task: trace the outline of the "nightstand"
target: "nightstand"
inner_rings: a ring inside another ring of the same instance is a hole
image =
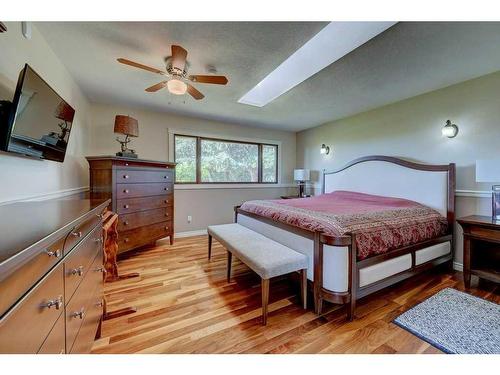
[[[472,215],[456,220],[462,226],[464,234],[463,253],[463,270],[465,287],[470,288],[471,275],[475,275],[481,278],[500,283],[500,222],[492,220],[492,217]]]

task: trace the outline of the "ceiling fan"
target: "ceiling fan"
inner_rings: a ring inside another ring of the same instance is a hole
[[[158,74],[171,78],[144,89],[148,92],[155,92],[165,87],[173,94],[178,95],[189,93],[194,99],[199,100],[204,98],[204,95],[187,81],[212,84],[226,85],[228,80],[225,76],[209,75],[187,75],[189,65],[186,60],[187,55],[187,51],[179,45],[171,45],[172,55],[166,59],[166,71],[161,70],[151,67],[123,58],[118,58],[117,61],[123,64],[146,70]]]

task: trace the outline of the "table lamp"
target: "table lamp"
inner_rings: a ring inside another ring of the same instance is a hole
[[[476,160],[476,182],[500,182],[500,159],[489,159],[485,160]],[[492,220],[500,220],[500,185],[492,185]]]
[[[310,170],[308,169],[295,169],[294,172],[294,180],[298,182],[299,190],[299,197],[304,197],[304,190],[306,182],[310,180]]]
[[[125,138],[123,141],[118,137],[115,139],[120,143],[121,147],[121,152],[116,153],[117,156],[133,158],[137,158],[138,156],[134,150],[128,148],[127,145],[131,141],[129,137],[138,137],[139,133],[138,128],[138,121],[130,116],[120,115],[116,115],[115,119],[114,130],[115,133],[124,134]]]

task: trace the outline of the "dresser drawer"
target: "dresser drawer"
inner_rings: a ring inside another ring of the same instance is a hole
[[[57,266],[48,274],[21,300],[0,320],[0,353],[37,353],[60,315],[61,315],[64,309],[63,264]]]
[[[0,317],[33,286],[38,281],[51,269],[60,261],[63,255],[64,241],[67,235],[65,235],[47,246],[40,246],[36,255],[28,260],[19,264],[15,269],[8,274],[0,275]]]
[[[137,212],[129,214],[119,215],[118,228],[119,232],[121,232],[133,229],[147,225],[162,222],[170,219],[172,215],[171,209],[166,208],[161,208],[152,210]]]
[[[142,197],[160,195],[165,195],[170,194],[173,190],[173,183],[142,183],[140,184],[117,184],[116,193],[118,199],[138,197]]]
[[[173,182],[174,175],[172,170],[165,170],[161,171],[155,170],[150,170],[142,169],[144,170],[130,169],[120,169],[116,171],[116,179],[117,183],[152,183]]]
[[[140,227],[136,229],[130,230],[124,232],[120,232],[118,238],[118,244],[119,246],[118,253],[141,246],[159,239],[163,238],[172,234],[172,221],[167,221],[165,222],[148,225],[147,227]]]
[[[92,264],[89,271],[75,292],[69,303],[67,304],[65,312],[66,316],[66,351],[69,353],[82,324],[86,317],[88,312],[92,311],[93,303],[93,298],[96,294],[96,290],[102,290],[103,280],[102,269],[103,271],[103,261],[102,252],[99,253]]]
[[[130,159],[126,160],[120,159],[122,160],[114,159],[112,163],[114,167],[122,169],[124,167],[136,168],[145,169],[160,169],[175,170],[175,164],[164,164],[161,162],[142,160],[137,159],[135,160]]]
[[[84,239],[72,250],[64,262],[65,286],[65,299],[67,304],[78,286],[84,278],[89,270],[92,263],[96,256],[97,252],[101,251],[102,247],[102,227],[99,225]]]
[[[61,314],[57,320],[54,326],[45,340],[42,346],[38,352],[38,354],[62,354],[66,353],[65,348],[65,327],[64,314]]]
[[[137,198],[121,199],[117,200],[116,210],[118,214],[125,214],[134,212],[147,210],[160,208],[165,207],[169,207],[173,205],[173,194],[168,194],[168,195]]]
[[[84,319],[70,352],[72,354],[85,354],[90,353],[103,312],[103,302],[102,289],[98,288],[96,293],[92,298],[89,305],[88,311]]]
[[[68,236],[65,242],[64,249],[65,254],[69,253],[76,245],[86,237],[88,233],[89,233],[100,223],[102,219],[102,215],[98,214],[99,215],[92,215],[90,218],[74,227],[71,232]]]
[[[500,241],[500,231],[491,229],[483,228],[484,227],[471,226],[470,229],[470,233],[471,235],[489,239],[495,241]]]

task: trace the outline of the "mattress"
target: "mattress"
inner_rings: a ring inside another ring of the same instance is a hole
[[[308,198],[281,200],[255,200],[246,202],[240,207],[245,211],[293,226],[311,231],[319,231],[326,235],[335,237],[354,234],[357,248],[357,258],[361,260],[399,248],[428,240],[445,235],[448,231],[447,219],[435,210],[414,201],[398,198],[385,197],[348,191],[336,191],[331,193]]]

